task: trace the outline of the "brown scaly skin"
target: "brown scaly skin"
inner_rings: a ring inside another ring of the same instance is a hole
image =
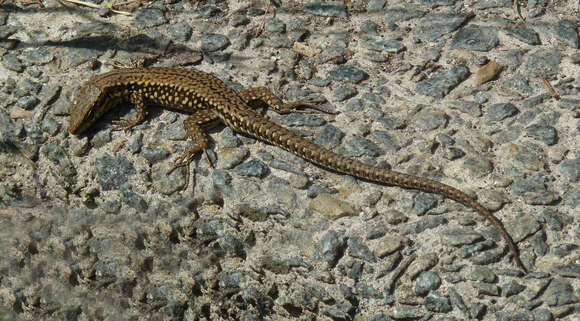
[[[180,166],[187,166],[189,176],[189,164],[196,154],[207,151],[207,139],[202,127],[220,121],[235,130],[282,148],[324,168],[377,183],[441,194],[471,208],[498,228],[509,248],[518,266],[526,271],[519,257],[518,249],[501,222],[489,211],[465,193],[453,187],[428,179],[371,166],[356,160],[342,156],[324,148],[267,119],[253,109],[247,103],[258,100],[263,101],[279,113],[294,112],[297,106],[314,106],[304,103],[284,104],[266,88],[253,88],[237,93],[211,74],[192,69],[162,68],[132,68],[115,70],[93,77],[81,87],[70,109],[70,124],[69,129],[72,134],[79,135],[87,129],[105,113],[123,101],[128,101],[136,105],[137,111],[135,118],[116,121],[114,129],[122,129],[127,130],[142,122],[146,115],[146,104],[159,105],[191,114],[184,122],[184,127],[194,142],[193,146],[186,150],[176,161],[170,172]]]

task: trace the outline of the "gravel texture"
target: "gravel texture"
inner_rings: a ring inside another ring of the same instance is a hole
[[[47,0],[44,8],[5,1],[0,7],[0,320],[373,320],[580,320],[580,56],[578,40],[579,9],[577,1],[519,1],[523,23],[510,0],[459,1],[455,0],[300,2],[274,2],[268,9],[259,2],[158,1],[130,9],[131,17],[85,7],[64,8],[55,0]],[[185,169],[166,175],[176,156],[190,144],[181,124],[186,115],[151,107],[147,121],[128,132],[111,132],[111,121],[132,112],[129,105],[110,112],[81,138],[68,135],[68,108],[77,87],[93,75],[110,70],[114,64],[130,65],[135,58],[156,56],[156,65],[201,69],[214,74],[236,90],[265,85],[286,101],[311,100],[339,114],[267,114],[273,120],[330,149],[373,165],[431,178],[467,191],[498,216],[517,243],[530,274],[517,270],[497,230],[465,207],[438,195],[373,184],[320,169],[294,155],[222,127],[209,131],[211,146],[208,155],[215,167],[202,155],[195,164],[195,180],[185,192]],[[493,60],[503,68],[491,81],[476,86],[478,70]],[[298,41],[314,56],[308,57],[293,49]],[[556,97],[552,96],[544,82],[552,84]]]

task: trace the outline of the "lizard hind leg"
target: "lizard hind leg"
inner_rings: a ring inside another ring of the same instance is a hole
[[[183,122],[184,129],[185,129],[188,136],[193,140],[194,144],[185,150],[181,155],[177,157],[172,168],[167,173],[167,175],[171,174],[175,169],[186,165],[186,178],[184,187],[181,189],[186,190],[189,184],[190,171],[190,164],[197,155],[202,152],[204,153],[209,164],[213,168],[214,166],[207,152],[209,143],[206,135],[204,131],[216,125],[219,119],[213,110],[205,109],[206,110],[201,110],[186,118]]]
[[[258,101],[262,102],[279,114],[299,113],[308,114],[315,113],[307,110],[299,110],[304,107],[313,109],[326,114],[337,114],[337,112],[333,112],[320,107],[317,105],[309,101],[298,101],[289,103],[285,103],[272,92],[272,91],[265,87],[255,87],[246,89],[239,92],[238,95],[247,103]]]

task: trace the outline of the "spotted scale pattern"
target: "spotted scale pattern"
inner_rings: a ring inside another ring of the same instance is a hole
[[[295,104],[284,104],[266,88],[254,88],[237,93],[211,74],[192,69],[162,68],[134,68],[115,70],[93,77],[81,87],[71,107],[70,132],[74,134],[80,134],[105,113],[123,100],[130,101],[137,106],[137,116],[134,120],[124,119],[117,122],[118,129],[129,129],[145,119],[145,106],[149,104],[161,105],[193,115],[184,121],[184,126],[188,134],[194,141],[194,145],[188,149],[179,157],[171,171],[179,166],[188,166],[195,155],[206,150],[207,140],[200,126],[218,120],[235,130],[282,148],[324,168],[377,183],[441,194],[471,208],[498,228],[507,244],[518,266],[526,271],[519,257],[518,249],[501,222],[488,210],[465,193],[453,187],[428,179],[371,166],[354,159],[348,158],[326,149],[265,118],[249,106],[248,101],[261,100],[269,104],[279,113],[284,113],[294,110]]]

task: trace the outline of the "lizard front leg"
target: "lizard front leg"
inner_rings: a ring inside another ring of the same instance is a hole
[[[204,131],[214,126],[218,123],[219,118],[212,109],[206,109],[197,112],[185,119],[183,123],[184,128],[189,137],[193,140],[194,144],[188,148],[175,160],[174,165],[167,173],[167,175],[171,174],[175,169],[182,166],[186,166],[186,182],[183,188],[184,191],[188,188],[190,174],[191,173],[190,164],[197,155],[202,152],[204,153],[211,167],[214,167],[212,162],[207,152],[208,146],[208,140]]]
[[[120,130],[128,131],[138,125],[144,121],[147,114],[146,112],[146,108],[143,94],[137,93],[138,92],[133,92],[130,97],[130,102],[135,105],[136,109],[135,115],[132,119],[128,118],[122,118],[119,120],[113,121],[113,131]]]

